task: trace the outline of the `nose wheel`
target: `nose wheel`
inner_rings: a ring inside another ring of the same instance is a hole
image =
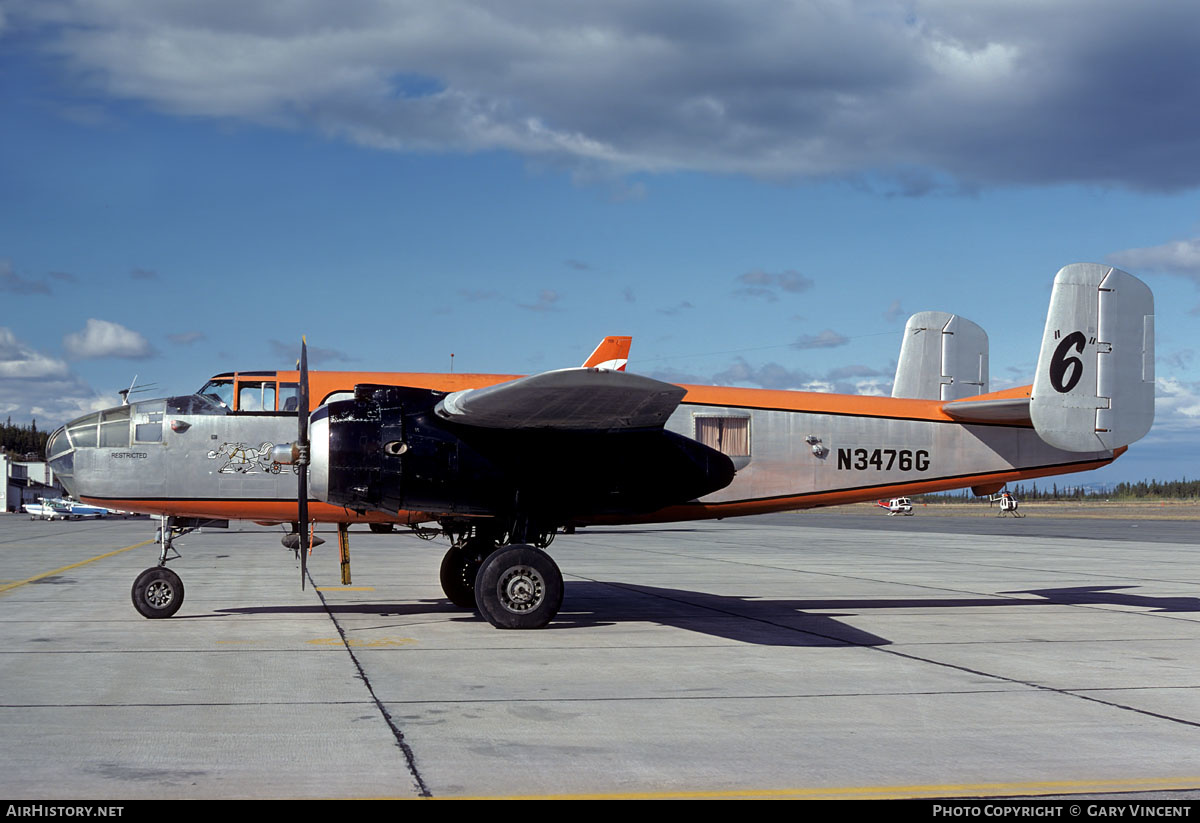
[[[145,617],[151,619],[171,617],[180,609],[184,598],[184,587],[179,576],[166,567],[152,567],[139,574],[133,585],[131,595],[133,604],[136,610]]]

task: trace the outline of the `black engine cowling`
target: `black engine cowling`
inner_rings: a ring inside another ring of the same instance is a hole
[[[312,489],[316,498],[357,511],[375,510],[393,513],[401,510],[470,515],[529,515],[553,523],[589,515],[648,512],[703,496],[730,484],[735,472],[730,458],[695,441],[660,428],[599,431],[481,428],[445,421],[433,412],[444,393],[409,387],[358,386],[355,399],[331,403],[316,410],[312,418]]]

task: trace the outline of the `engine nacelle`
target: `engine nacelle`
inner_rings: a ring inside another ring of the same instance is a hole
[[[508,515],[520,512],[555,523],[593,514],[648,511],[691,500],[728,485],[734,475],[733,463],[726,456],[691,439],[658,428],[614,431],[482,428],[443,420],[433,410],[445,393],[407,387],[358,386],[355,399],[330,403],[315,410],[311,423],[311,489],[316,498],[357,511],[374,510],[392,513],[403,510],[469,515]]]

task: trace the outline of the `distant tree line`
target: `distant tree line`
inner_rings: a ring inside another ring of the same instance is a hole
[[[25,425],[15,425],[9,415],[5,424],[0,427],[0,451],[7,452],[23,460],[31,455],[33,460],[42,459],[44,455],[48,434],[38,430],[35,420]]]
[[[1054,501],[1143,500],[1177,500],[1200,499],[1200,480],[1183,480],[1161,481],[1156,479],[1144,480],[1134,483],[1124,482],[1107,485],[1060,485],[1055,481],[1040,487],[1035,481],[1027,485],[1023,483],[1006,486],[1008,490],[1021,502]],[[984,498],[976,497],[969,488],[958,491],[916,496],[923,502],[976,502]]]

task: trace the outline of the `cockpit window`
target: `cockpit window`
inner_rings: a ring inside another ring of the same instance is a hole
[[[298,384],[294,383],[285,382],[279,384],[279,394],[278,409],[283,412],[297,412],[298,408]]]
[[[276,387],[274,381],[260,381],[246,382],[239,382],[238,391],[238,411],[248,412],[263,411],[274,411]]]
[[[212,394],[201,395],[197,394],[166,398],[167,414],[195,415],[222,415],[231,413],[226,403],[216,400]]]
[[[210,399],[222,405],[227,408],[232,408],[234,392],[232,380],[214,380],[210,381],[196,393]]]

